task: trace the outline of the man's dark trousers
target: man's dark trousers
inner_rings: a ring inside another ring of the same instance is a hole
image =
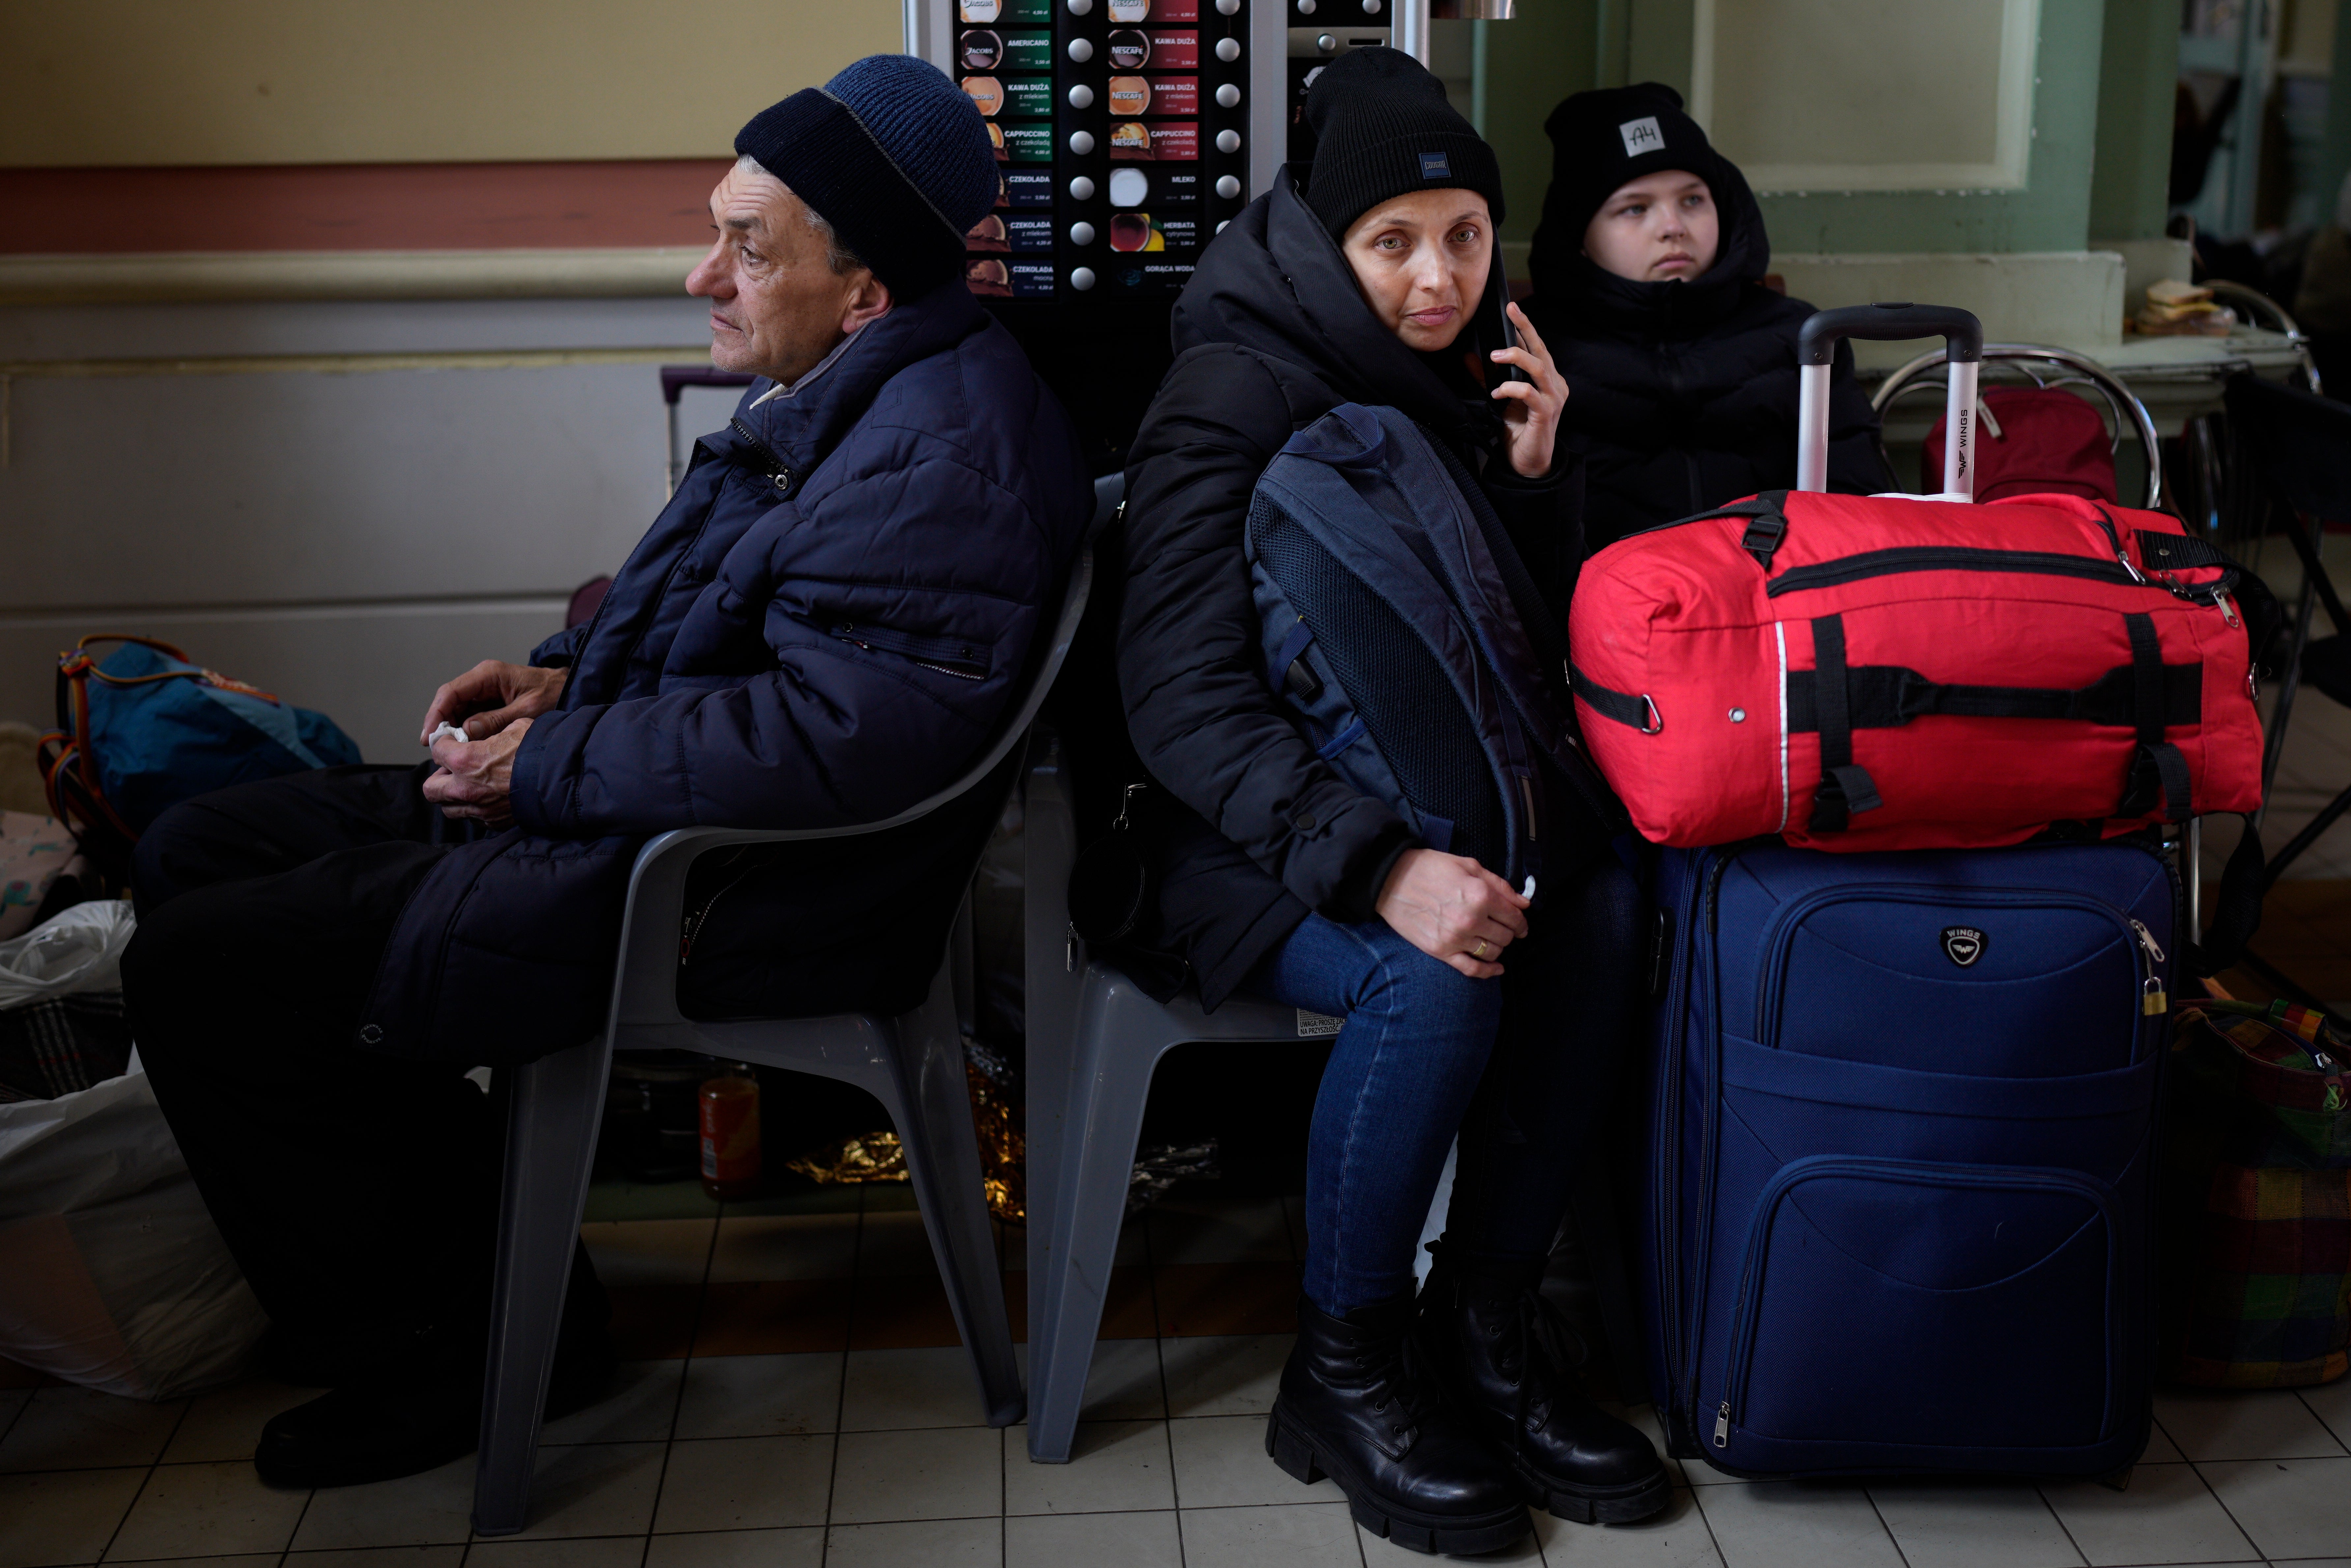
[[[133,873],[139,927],[123,960],[126,1003],[143,1066],[214,1218],[278,1332],[293,1342],[390,1347],[429,1325],[456,1354],[477,1355],[488,1307],[504,1139],[504,1094],[486,1095],[465,1077],[466,1063],[406,1061],[369,1053],[353,1042],[370,986],[402,905],[439,856],[467,835],[421,798],[432,764],[408,768],[355,766],[300,774],[223,789],[170,810],[140,838]]]

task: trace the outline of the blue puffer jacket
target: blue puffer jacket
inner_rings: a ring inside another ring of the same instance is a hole
[[[1046,632],[1092,502],[1068,420],[1012,340],[961,287],[945,287],[872,322],[789,393],[753,406],[773,383],[757,382],[737,414],[757,441],[732,430],[704,439],[679,489],[619,573],[593,622],[541,644],[533,663],[572,667],[561,707],[534,722],[511,775],[516,827],[444,856],[403,910],[362,1015],[361,1045],[397,1055],[513,1062],[578,1042],[602,1029],[627,873],[644,836],[685,825],[821,828],[889,816],[944,786],[968,766],[1017,691],[1037,637]],[[833,883],[864,873],[904,884],[909,871],[851,859],[797,886],[803,927],[853,901]],[[927,852],[918,839],[900,841],[900,856]]]

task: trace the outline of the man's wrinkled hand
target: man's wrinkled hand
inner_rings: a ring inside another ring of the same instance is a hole
[[[432,733],[444,722],[459,725],[474,741],[498,734],[513,724],[529,720],[558,706],[570,672],[486,660],[437,689],[423,722],[419,744],[430,745]]]
[[[443,769],[425,779],[422,791],[425,800],[441,808],[445,818],[479,820],[492,826],[505,826],[513,821],[510,787],[513,759],[532,723],[528,717],[518,719],[483,739],[466,743],[447,736],[431,745],[433,759]]]

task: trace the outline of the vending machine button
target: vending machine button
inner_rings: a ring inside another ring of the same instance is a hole
[[[1216,193],[1220,197],[1228,199],[1236,198],[1241,194],[1241,183],[1238,178],[1228,173],[1217,180],[1215,188]]]
[[[1093,45],[1087,39],[1081,37],[1070,41],[1067,49],[1068,57],[1074,62],[1084,63],[1092,59],[1093,53]]]
[[[1071,198],[1082,201],[1092,199],[1096,188],[1094,181],[1090,176],[1079,175],[1071,180],[1068,188]]]
[[[1068,0],[1068,9],[1071,15],[1081,16],[1090,14],[1092,8],[1092,0]]]
[[[1238,58],[1241,52],[1241,47],[1238,39],[1231,37],[1226,37],[1217,42],[1215,48],[1216,55],[1218,59],[1228,63]]]
[[[1068,144],[1071,152],[1078,155],[1091,154],[1096,142],[1091,132],[1081,130],[1074,132],[1070,136]]]
[[[1363,7],[1366,15],[1378,15],[1382,9],[1382,0],[1363,0]],[[1073,4],[1081,3],[1081,0],[1073,0]]]
[[[1315,41],[1317,49],[1324,53],[1333,52],[1337,47],[1337,40],[1334,35],[1325,33],[1318,36]]]
[[[1218,105],[1228,109],[1238,106],[1240,101],[1241,94],[1239,87],[1228,82],[1217,89],[1215,97]]]
[[[1091,107],[1094,99],[1093,89],[1081,83],[1071,87],[1068,94],[1068,101],[1072,108],[1082,110]]]
[[[1240,0],[1216,0],[1216,8],[1219,14],[1229,16],[1237,14],[1240,7]]]
[[[1218,222],[1214,232],[1220,234],[1228,226],[1230,219]]]
[[[1216,145],[1218,151],[1227,153],[1231,153],[1238,151],[1241,145],[1241,138],[1237,131],[1228,129],[1219,132],[1216,139]]]
[[[1089,246],[1095,241],[1096,232],[1092,223],[1081,221],[1071,225],[1068,235],[1071,244],[1079,246]]]
[[[1070,281],[1072,287],[1081,291],[1090,290],[1094,285],[1096,280],[1095,275],[1090,267],[1081,267],[1073,269],[1070,276]]]
[[[1301,16],[1311,16],[1314,14],[1317,8],[1317,0],[1296,0],[1296,8]]]

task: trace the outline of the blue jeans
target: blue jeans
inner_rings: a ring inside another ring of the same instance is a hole
[[[1633,877],[1608,856],[1555,891],[1546,887],[1529,917],[1530,935],[1506,949],[1500,979],[1473,980],[1416,948],[1382,921],[1345,926],[1312,915],[1257,967],[1241,989],[1344,1019],[1319,1089],[1310,1134],[1304,1292],[1320,1310],[1335,1314],[1412,1291],[1415,1249],[1450,1143],[1461,1143],[1446,1234],[1448,1250],[1502,1263],[1546,1256],[1633,1029],[1638,894]]]

